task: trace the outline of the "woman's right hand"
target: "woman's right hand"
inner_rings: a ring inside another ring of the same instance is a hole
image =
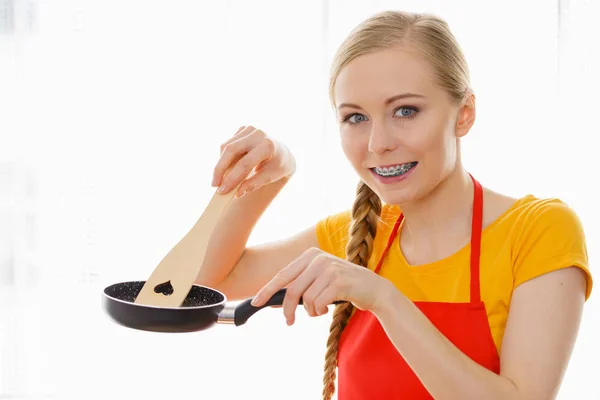
[[[251,126],[242,126],[233,137],[221,145],[221,156],[214,169],[212,186],[219,186],[218,192],[225,194],[230,191],[243,181],[236,193],[236,197],[240,197],[263,186],[293,175],[296,167],[295,159],[287,147],[268,136],[262,131]],[[225,176],[225,173],[229,168],[230,172]]]

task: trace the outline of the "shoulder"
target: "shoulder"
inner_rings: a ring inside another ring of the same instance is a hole
[[[584,231],[582,222],[575,210],[559,198],[540,198],[530,194],[517,199],[510,216],[515,228],[523,235],[534,233],[556,234],[563,236],[567,234],[580,236],[584,240]]]
[[[515,280],[515,286],[531,279],[549,272],[573,266],[580,268],[584,273],[588,282],[588,287],[586,298],[590,295],[592,283],[591,274],[589,270],[586,238],[583,224],[576,211],[566,203],[558,198],[540,198],[530,194],[517,200],[514,207],[506,217],[510,226],[512,243],[513,273]]]

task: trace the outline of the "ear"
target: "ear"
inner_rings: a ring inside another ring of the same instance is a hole
[[[473,125],[475,120],[476,115],[475,100],[475,95],[472,93],[470,93],[461,104],[461,106],[458,112],[458,115],[456,123],[455,132],[457,137],[462,137],[466,135],[469,131]]]

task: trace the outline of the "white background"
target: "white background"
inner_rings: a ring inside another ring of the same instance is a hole
[[[315,399],[320,397],[323,360],[330,317],[308,318],[300,308],[296,325],[287,328],[280,310],[264,310],[242,327],[221,326],[195,334],[166,335],[128,330],[110,322],[100,308],[101,289],[117,281],[146,279],[168,250],[191,228],[213,194],[210,182],[220,145],[241,125],[253,124],[287,144],[297,157],[298,173],[259,221],[249,245],[286,237],[327,215],[351,207],[357,178],[343,156],[327,94],[329,64],[337,46],[352,27],[372,13],[389,8],[433,12],[446,18],[466,53],[478,102],[477,123],[463,143],[465,166],[485,185],[515,197],[530,193],[543,197],[559,197],[574,208],[586,227],[591,267],[595,272],[599,243],[595,170],[599,79],[599,51],[592,38],[600,36],[596,17],[600,7],[590,1],[418,1],[338,1],[270,1],[0,0],[0,399],[113,399],[214,398]],[[600,319],[597,293],[587,302],[580,334],[559,399],[599,400]]]

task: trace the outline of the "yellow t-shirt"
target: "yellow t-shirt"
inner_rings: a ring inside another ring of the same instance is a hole
[[[480,268],[481,297],[485,304],[493,338],[499,354],[513,290],[522,283],[545,273],[576,265],[586,273],[587,281],[586,301],[592,290],[592,278],[589,270],[587,252],[583,227],[576,213],[559,199],[541,199],[529,194],[517,200],[512,207],[484,229],[482,233]],[[398,289],[412,301],[445,302],[468,302],[470,290],[470,243],[449,257],[428,264],[415,266],[409,265],[402,253],[399,244],[400,230],[378,274],[393,282]],[[348,230],[351,220],[350,210],[327,217],[318,222],[316,230],[320,249],[345,260],[345,249],[348,239]],[[401,210],[397,206],[383,205],[368,269],[374,270],[388,241],[394,224]]]

